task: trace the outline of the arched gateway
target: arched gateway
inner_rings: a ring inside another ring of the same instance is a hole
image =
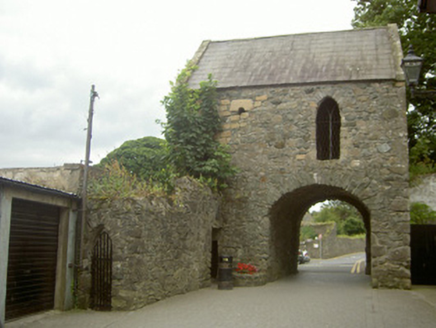
[[[301,222],[307,210],[314,204],[320,201],[331,199],[335,199],[347,202],[355,207],[361,214],[364,224],[366,232],[367,272],[370,273],[371,263],[371,226],[370,213],[367,207],[359,198],[342,188],[323,184],[314,184],[299,188],[282,196],[272,207],[270,213],[271,245],[271,252],[273,260],[271,264],[271,271],[273,276],[279,277],[285,274],[293,273],[297,272],[297,252],[299,245],[299,237]]]
[[[204,41],[194,58],[198,67],[188,82],[194,88],[211,73],[218,82],[220,105],[219,110],[224,129],[217,138],[230,147],[234,162],[241,170],[226,193],[216,228],[220,228],[219,243],[221,252],[234,256],[236,261],[252,262],[262,270],[264,282],[271,281],[296,271],[299,227],[304,214],[313,203],[327,199],[343,200],[355,206],[362,215],[367,232],[367,259],[374,287],[410,288],[410,266],[408,192],[408,164],[406,110],[404,78],[400,66],[402,52],[396,26],[381,28],[214,42]]]

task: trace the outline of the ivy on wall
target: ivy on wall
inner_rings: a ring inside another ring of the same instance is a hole
[[[226,187],[225,181],[237,172],[236,168],[230,164],[231,157],[226,148],[215,139],[216,134],[221,131],[221,121],[218,112],[217,82],[209,75],[207,81],[201,82],[198,89],[191,89],[188,84],[188,80],[195,66],[188,64],[186,68],[179,74],[175,82],[171,82],[171,92],[164,98],[162,102],[166,110],[166,122],[161,124],[163,128],[163,133],[167,142],[167,162],[175,170],[177,175],[187,175],[192,176],[206,183],[214,189],[221,189]]]

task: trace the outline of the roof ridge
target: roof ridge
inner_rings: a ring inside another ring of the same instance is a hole
[[[309,32],[305,32],[292,34],[285,34],[266,36],[244,38],[240,38],[223,40],[205,40],[202,42],[208,42],[208,44],[213,43],[223,43],[228,42],[247,41],[267,39],[295,36],[313,35],[320,34],[331,34],[349,32],[353,33],[354,32],[358,32],[366,30],[373,30],[388,29],[390,26],[377,26],[373,27],[369,27],[354,29],[343,30],[329,31]]]

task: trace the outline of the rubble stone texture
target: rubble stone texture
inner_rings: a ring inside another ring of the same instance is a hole
[[[367,231],[366,244],[367,264],[375,287],[410,288],[410,241],[406,105],[404,75],[401,69],[402,49],[396,25],[384,27],[332,32],[314,33],[222,41],[204,41],[192,60],[198,67],[189,80],[189,85],[194,88],[210,74],[218,81],[219,107],[223,130],[217,137],[221,143],[229,146],[234,162],[241,170],[226,192],[220,214],[222,226],[217,238],[221,252],[234,256],[236,262],[252,263],[265,273],[265,281],[272,281],[296,271],[300,224],[305,212],[315,203],[329,199],[339,199],[354,205],[361,214]],[[318,110],[327,98],[330,104],[337,104],[340,117],[340,156],[317,156],[317,148],[317,138],[316,120]]]
[[[112,306],[113,310],[128,310],[137,309],[165,298],[210,286],[211,246],[211,232],[216,216],[218,200],[209,190],[184,177],[177,182],[177,195],[174,202],[164,198],[152,197],[138,199],[104,200],[100,201],[94,200],[89,202],[89,212],[88,217],[91,227],[87,234],[84,269],[80,278],[80,307],[88,307],[90,303],[91,277],[91,264],[92,248],[99,233],[104,230],[111,236],[113,247],[113,261]]]
[[[296,252],[298,248],[300,224],[305,212],[316,202],[331,198],[347,201],[356,207],[362,215],[367,229],[367,257],[374,287],[410,288],[410,267],[408,193],[408,157],[404,84],[392,82],[344,83],[334,85],[323,85],[276,87],[262,87],[247,89],[220,90],[220,113],[224,128],[218,139],[229,146],[233,157],[233,162],[241,171],[225,195],[221,216],[223,223],[220,244],[225,252],[233,255],[236,261],[244,261],[252,263],[268,274],[265,279],[272,281],[296,271]],[[339,105],[342,123],[341,130],[340,158],[333,160],[316,160],[316,115],[318,106],[325,97],[332,97]],[[245,110],[236,111],[237,107]]]

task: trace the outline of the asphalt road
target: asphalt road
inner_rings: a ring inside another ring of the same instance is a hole
[[[357,253],[353,254],[348,255],[325,260],[313,259],[308,263],[303,264],[299,265],[299,269],[300,273],[305,272],[330,272],[360,274],[364,274],[365,270],[365,263],[366,257],[365,253]]]
[[[269,327],[273,328],[290,327],[354,327],[358,328],[409,327],[436,327],[436,286],[418,287],[411,291],[371,289],[369,277],[361,273],[351,273],[356,262],[360,261],[362,254],[355,257],[346,257],[329,260],[314,260],[299,267],[300,273],[260,287],[238,288],[231,290],[219,290],[215,286],[164,300],[136,311],[119,312],[70,311],[64,313],[53,311],[7,323],[6,328],[30,327],[34,328],[111,327],[128,328],[143,327],[159,328],[180,327]]]

